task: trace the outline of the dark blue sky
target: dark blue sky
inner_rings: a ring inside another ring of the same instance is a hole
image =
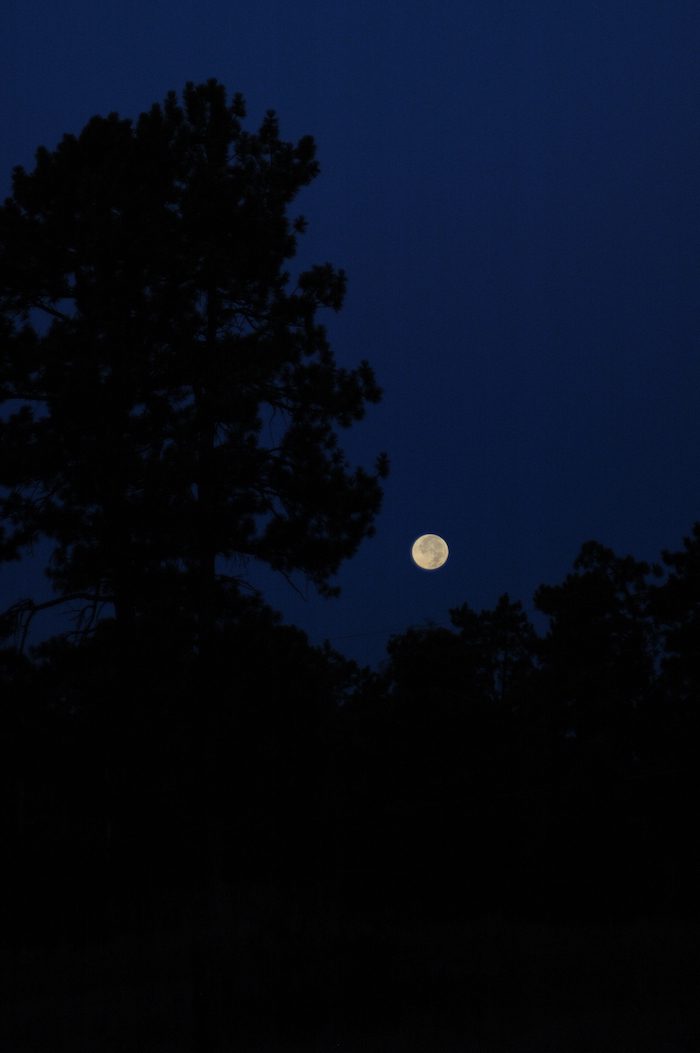
[[[347,366],[368,357],[385,391],[384,402],[346,436],[352,459],[368,464],[384,449],[393,463],[376,535],[340,573],[341,599],[300,598],[285,585],[249,569],[287,618],[364,662],[380,659],[388,633],[430,620],[444,624],[450,605],[492,606],[505,590],[528,605],[537,584],[562,580],[584,540],[595,538],[620,552],[654,560],[662,547],[676,548],[700,514],[699,232],[700,228],[700,7],[696,1],[495,0],[238,2],[13,0],[5,10],[0,48],[0,192],[8,194],[13,164],[31,166],[36,145],[55,146],[64,132],[78,132],[95,112],[136,116],[171,89],[215,76],[247,99],[250,123],[256,126],[267,108],[277,109],[283,136],[315,135],[323,173],[298,202],[310,222],[299,262],[331,262],[348,270],[349,288],[345,309],[328,323],[336,356]],[[408,553],[414,536],[427,531],[442,533],[452,549],[447,567],[430,575],[414,569]],[[16,571],[8,588],[27,593]]]

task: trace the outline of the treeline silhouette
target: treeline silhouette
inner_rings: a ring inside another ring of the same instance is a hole
[[[141,636],[126,657],[112,619],[78,643],[55,637],[35,647],[30,658],[8,645],[2,652],[2,769],[8,887],[1,905],[7,969],[19,976],[26,957],[66,949],[89,956],[125,940],[130,952],[155,939],[157,965],[137,957],[133,969],[166,969],[173,939],[186,960],[178,980],[188,992],[199,1043],[185,1048],[207,1048],[257,1012],[282,1033],[345,1010],[362,991],[366,1014],[378,1013],[407,990],[414,1003],[447,997],[462,977],[449,940],[432,951],[442,965],[430,986],[425,960],[394,962],[399,934],[451,931],[485,920],[557,924],[697,919],[698,842],[694,835],[697,774],[700,523],[679,551],[662,554],[663,571],[592,542],[585,545],[564,583],[539,588],[534,605],[549,619],[546,633],[537,635],[519,603],[503,596],[494,609],[477,613],[466,604],[450,612],[453,628],[412,629],[391,639],[381,672],[360,668],[331,649],[312,647],[299,629],[282,624],[262,603],[247,601],[222,632],[204,670],[199,655],[168,645],[167,626]]]

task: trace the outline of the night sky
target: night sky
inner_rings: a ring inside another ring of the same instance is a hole
[[[215,77],[248,101],[248,127],[257,127],[268,107],[278,112],[282,137],[315,136],[322,174],[297,200],[310,225],[298,258],[299,266],[328,260],[349,273],[346,306],[326,320],[337,360],[348,367],[368,358],[384,391],[383,401],[347,433],[345,447],[354,463],[371,464],[385,449],[392,465],[376,534],[340,572],[341,598],[324,601],[298,582],[305,599],[254,565],[247,572],[286,618],[362,662],[379,662],[389,635],[413,625],[446,623],[452,606],[492,607],[504,591],[529,606],[536,585],[562,581],[584,541],[593,538],[623,553],[653,561],[663,547],[676,549],[700,515],[699,223],[700,219],[700,8],[696,0],[571,0],[401,0],[203,1],[13,0],[5,7],[0,38],[0,192],[9,194],[12,165],[32,166],[36,146],[55,147],[64,132],[78,133],[95,113],[136,117],[171,90]],[[410,561],[410,545],[423,532],[438,532],[450,545],[450,560],[440,572],[420,572]],[[35,591],[40,574],[24,565],[2,573],[9,601]]]

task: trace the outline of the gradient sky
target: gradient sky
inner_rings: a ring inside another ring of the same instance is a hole
[[[393,465],[376,534],[340,573],[341,599],[325,602],[308,590],[305,599],[252,566],[249,573],[288,619],[363,662],[378,662],[390,633],[429,621],[446,624],[450,606],[491,607],[504,591],[529,606],[537,584],[562,581],[583,542],[593,537],[621,553],[654,560],[662,548],[677,548],[700,513],[699,221],[700,217],[700,7],[696,0],[433,0],[298,0],[292,2],[13,0],[4,9],[0,39],[0,193],[9,194],[12,165],[32,166],[37,145],[55,146],[64,132],[77,133],[94,113],[136,116],[172,89],[214,76],[247,98],[250,125],[256,127],[268,107],[278,111],[283,138],[316,137],[322,174],[298,200],[310,224],[299,263],[331,261],[348,272],[347,306],[327,323],[339,363],[369,359],[385,392],[384,401],[346,435],[351,459],[368,465],[384,449]],[[440,532],[450,545],[450,562],[432,575],[413,568],[409,546],[421,532]],[[33,572],[25,566],[2,574],[8,601],[30,592]]]

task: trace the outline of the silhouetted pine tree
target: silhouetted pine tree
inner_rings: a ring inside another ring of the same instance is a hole
[[[66,135],[55,150],[38,149],[34,171],[14,170],[13,193],[0,211],[0,397],[16,411],[0,425],[0,516],[5,522],[0,558],[16,558],[43,535],[54,542],[48,572],[59,599],[74,596],[95,617],[104,601],[113,604],[118,624],[127,636],[138,621],[181,618],[201,645],[209,638],[239,578],[216,563],[219,557],[256,557],[284,574],[301,573],[328,595],[336,569],[372,530],[387,460],[380,456],[374,472],[349,467],[336,431],[354,423],[381,394],[367,362],[350,371],[336,365],[318,311],[342,307],[345,274],[328,264],[312,267],[292,282],[286,269],[306,221],[287,215],[292,200],[318,174],[314,142],[308,135],[295,144],[280,140],[276,115],[270,110],[256,133],[243,130],[244,104],[240,94],[229,101],[221,83],[187,84],[180,104],[174,91],[134,122],[115,115],[92,118],[78,136]],[[34,611],[30,601],[13,612],[26,620]]]

